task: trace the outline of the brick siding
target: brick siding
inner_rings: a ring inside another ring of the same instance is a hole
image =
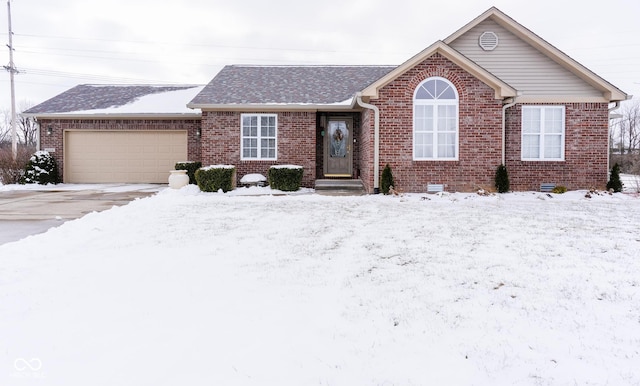
[[[439,54],[435,54],[379,90],[379,98],[369,101],[380,109],[380,171],[388,163],[391,167],[396,188],[408,192],[424,192],[428,183],[446,184],[446,191],[473,191],[479,188],[494,188],[495,171],[502,159],[502,101],[495,98],[493,89]],[[538,190],[541,183],[555,183],[571,189],[601,188],[605,186],[608,178],[607,162],[608,152],[608,105],[604,103],[565,103],[566,109],[565,162],[538,161],[521,161],[521,104],[507,109],[506,122],[506,161],[512,190]],[[459,95],[459,157],[457,161],[445,161],[413,160],[413,94],[417,86],[426,79],[435,76],[446,78],[456,87]],[[366,109],[363,113],[361,136],[359,140],[361,165],[373,164],[373,135],[374,131],[373,112]],[[374,178],[372,167],[362,167],[361,176],[368,191],[372,193]]]
[[[39,119],[40,129],[41,149],[54,148],[56,151],[50,154],[56,159],[61,179],[63,175],[64,165],[63,139],[65,130],[143,130],[186,130],[188,143],[188,156],[189,160],[197,161],[201,159],[200,146],[200,140],[197,136],[197,131],[200,127],[200,119],[185,119],[183,120],[171,119],[164,120],[158,119],[141,120],[131,119]],[[51,136],[46,134],[48,127],[53,128]]]
[[[605,188],[608,178],[607,162],[608,158],[608,103],[569,103],[565,105],[565,161],[521,161],[521,105],[517,105],[507,110],[507,145],[506,162],[512,190],[538,190],[541,183],[552,183],[565,186],[570,190],[596,188],[601,189]]]
[[[380,171],[388,163],[392,170],[396,188],[409,192],[424,192],[428,183],[446,184],[446,189],[450,191],[470,191],[481,187],[492,188],[496,167],[501,163],[502,109],[502,100],[496,100],[494,90],[455,64],[439,54],[435,54],[394,80],[379,91],[379,98],[369,101],[380,109]],[[459,95],[459,159],[455,161],[445,161],[413,160],[413,97],[414,91],[422,81],[435,76],[446,78],[456,87]],[[368,156],[373,164],[373,147],[371,142]],[[373,112],[367,121],[373,133]],[[373,183],[373,172],[367,179],[368,187]]]
[[[360,178],[364,185],[365,191],[372,193],[374,188],[374,172],[373,168],[374,160],[374,113],[371,109],[366,109],[362,112],[361,127],[357,138],[358,156],[358,163],[360,166]]]
[[[269,167],[273,165],[291,164],[303,166],[304,170],[302,185],[306,187],[313,187],[316,177],[316,112],[277,112],[277,161],[241,160],[240,148],[241,138],[241,112],[217,111],[202,111],[202,161],[204,166],[218,164],[230,164],[236,167],[238,180],[248,173],[259,173],[267,177]],[[257,114],[267,114],[267,112],[249,112]]]

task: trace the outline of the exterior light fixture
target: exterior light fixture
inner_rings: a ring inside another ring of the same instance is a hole
[[[48,126],[46,132],[47,135],[52,135],[53,129],[53,127],[52,126]]]
[[[196,134],[199,139],[201,136],[201,129],[197,129]]]

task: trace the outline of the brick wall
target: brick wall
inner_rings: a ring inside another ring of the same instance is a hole
[[[363,110],[359,134],[357,138],[358,150],[358,163],[360,166],[360,177],[363,182],[366,191],[373,194],[374,184],[374,172],[373,168],[374,158],[374,112],[369,109]]]
[[[263,161],[241,160],[240,148],[241,138],[241,112],[211,111],[202,111],[202,159],[203,165],[226,164],[236,165],[238,180],[245,174],[258,173],[267,176],[269,167],[273,165],[291,164],[303,166],[304,170],[302,185],[306,187],[313,187],[316,176],[316,112],[277,112],[277,161]]]
[[[51,148],[55,148],[55,152],[51,153],[56,160],[61,179],[63,175],[64,163],[63,139],[65,130],[171,130],[187,130],[188,144],[188,160],[197,161],[201,159],[200,146],[200,140],[197,136],[197,131],[200,127],[200,119],[151,119],[147,120],[125,119],[39,119],[40,129],[41,149]],[[47,135],[48,126],[52,128],[52,135]]]
[[[554,183],[565,186],[570,190],[594,188],[601,189],[605,187],[608,179],[607,161],[608,157],[608,103],[570,103],[565,105],[565,161],[521,161],[521,105],[517,105],[507,110],[507,145],[506,162],[510,179],[510,185],[513,190],[539,190],[540,183]]]
[[[446,183],[448,191],[470,191],[482,187],[493,187],[496,167],[501,163],[502,113],[502,100],[496,100],[494,90],[455,64],[439,54],[435,54],[402,75],[380,90],[378,99],[371,100],[380,110],[380,171],[388,163],[392,170],[396,188],[409,192],[424,192],[428,183]],[[446,78],[456,87],[459,95],[459,161],[413,161],[413,92],[423,80],[434,76]],[[365,114],[363,127],[368,126],[373,137],[373,113]],[[372,152],[363,151],[363,157],[373,160],[373,143],[360,143]],[[372,185],[374,176],[362,172],[363,179],[366,175],[368,185]]]

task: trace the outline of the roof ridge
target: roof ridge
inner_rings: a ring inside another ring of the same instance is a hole
[[[232,67],[253,68],[251,67],[260,68],[322,68],[346,68],[344,67],[353,68],[376,68],[397,67],[397,65],[341,65],[337,64],[329,65],[268,65],[246,64],[232,64],[225,67]]]
[[[96,87],[159,87],[157,88],[164,87],[173,87],[190,88],[204,86],[207,84],[146,84],[138,84],[116,83],[89,83],[87,84],[80,84],[75,87],[81,86]]]

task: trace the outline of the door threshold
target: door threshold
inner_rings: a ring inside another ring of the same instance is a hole
[[[325,177],[330,177],[334,178],[339,177],[347,177],[351,178],[352,176],[352,174],[324,174]]]

